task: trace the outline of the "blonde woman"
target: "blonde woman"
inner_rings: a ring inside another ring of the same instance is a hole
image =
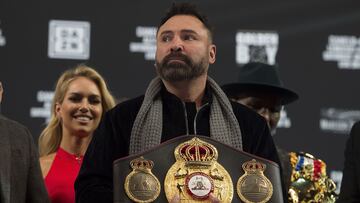
[[[39,138],[40,162],[42,172],[49,195],[50,199],[54,203],[60,202],[65,203],[75,202],[74,183],[82,163],[82,159],[91,140],[94,131],[98,125],[104,112],[112,108],[115,104],[114,100],[107,87],[106,83],[100,74],[93,69],[84,65],[80,65],[63,73],[57,82],[53,102],[50,122],[42,132]]]

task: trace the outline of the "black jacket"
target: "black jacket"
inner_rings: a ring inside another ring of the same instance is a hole
[[[132,127],[143,100],[143,96],[121,103],[105,114],[104,118],[95,132],[92,140],[85,155],[79,175],[75,183],[76,198],[77,202],[113,202],[112,162],[115,160],[128,155],[128,149]],[[163,129],[162,142],[181,135],[190,134],[194,134],[194,123],[196,123],[196,133],[199,135],[209,136],[209,115],[210,105],[206,105],[196,113],[196,108],[195,103],[184,103],[174,95],[162,89],[161,94],[163,102]],[[240,104],[232,102],[233,111],[239,123],[242,135],[243,149],[244,151],[264,158],[275,162],[280,166],[275,146],[266,123],[264,119],[255,112]],[[193,121],[196,116],[196,122]]]
[[[343,177],[341,186],[341,190],[339,198],[337,202],[340,203],[353,203],[360,202],[360,144],[360,122],[356,122],[352,128],[349,139],[347,141],[345,152],[345,162],[343,172]]]

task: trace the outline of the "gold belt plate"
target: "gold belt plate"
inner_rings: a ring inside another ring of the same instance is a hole
[[[211,203],[208,199],[210,192],[223,203],[231,203],[233,196],[233,185],[232,180],[229,174],[221,164],[217,162],[218,152],[214,146],[196,137],[188,141],[182,143],[175,148],[174,153],[176,161],[167,172],[164,183],[164,188],[166,196],[169,202],[178,193],[181,202],[195,203],[199,202],[206,203]]]

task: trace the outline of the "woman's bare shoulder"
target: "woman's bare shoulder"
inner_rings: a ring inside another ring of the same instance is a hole
[[[54,153],[40,157],[40,164],[43,177],[44,178],[45,178],[49,171],[54,160],[56,153]]]

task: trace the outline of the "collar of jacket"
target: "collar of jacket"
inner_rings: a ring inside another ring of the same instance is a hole
[[[164,85],[165,84],[162,84],[161,91],[160,93],[163,100],[168,100],[172,101],[183,102],[182,100],[175,95],[169,92]],[[202,101],[202,105],[203,105],[207,103],[211,104],[212,99],[212,95],[209,87],[208,84],[206,84],[204,97],[203,97]],[[188,103],[195,103],[193,102],[185,102]]]

